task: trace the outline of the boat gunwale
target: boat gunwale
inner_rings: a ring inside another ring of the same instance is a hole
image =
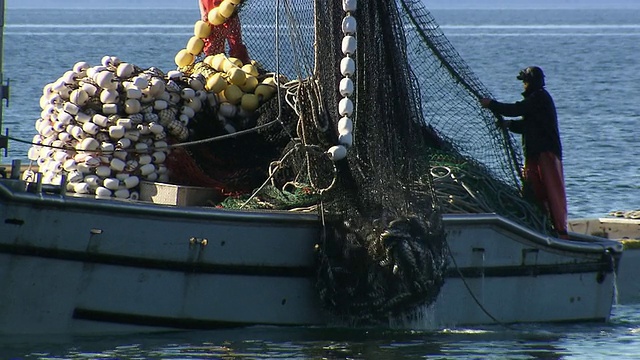
[[[93,197],[70,196],[57,194],[22,192],[15,191],[8,187],[4,182],[0,180],[0,199],[4,198],[16,202],[59,207],[72,207],[80,209],[87,209],[93,211],[116,211],[120,213],[155,216],[168,216],[193,219],[199,219],[229,221],[272,222],[295,222],[309,224],[317,224],[319,219],[318,215],[314,213],[293,212],[281,210],[240,210],[198,206],[180,206],[150,203],[150,202],[113,199],[97,199]]]
[[[277,210],[239,210],[208,207],[162,205],[143,202],[133,202],[129,200],[101,199],[77,197],[55,194],[22,192],[14,191],[6,185],[5,180],[0,182],[0,197],[16,202],[61,207],[72,207],[97,211],[114,211],[139,215],[160,216],[168,216],[192,219],[202,219],[240,222],[244,221],[253,222],[301,223],[307,225],[319,225],[321,219],[317,213],[306,213]],[[537,245],[550,248],[566,251],[601,254],[607,252],[616,255],[623,252],[623,245],[616,241],[583,234],[571,233],[572,240],[559,239],[538,233],[519,224],[494,213],[483,214],[443,214],[443,220],[445,227],[449,225],[492,225],[513,233]]]
[[[598,237],[576,233],[569,233],[573,240],[560,239],[538,233],[499,215],[494,213],[487,213],[485,214],[446,214],[442,217],[445,224],[454,225],[493,225],[511,232],[524,238],[538,245],[562,250],[575,252],[575,251],[601,254],[608,251],[615,255],[623,253],[623,245],[616,241]]]

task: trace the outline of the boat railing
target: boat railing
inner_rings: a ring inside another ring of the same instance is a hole
[[[606,250],[616,253],[621,253],[623,250],[623,245],[619,242],[584,234],[573,233],[569,233],[571,240],[559,239],[536,232],[526,227],[506,218],[494,213],[488,213],[486,214],[445,214],[444,219],[445,227],[454,225],[475,226],[488,225],[495,226],[508,231],[534,243],[563,250],[572,251],[584,251],[601,253]]]
[[[102,211],[145,216],[164,216],[179,217],[183,219],[233,221],[243,221],[263,223],[295,223],[314,224],[318,222],[318,215],[314,213],[302,212],[292,212],[273,210],[266,211],[221,209],[214,207],[192,206],[179,206],[156,204],[150,202],[124,199],[108,198],[96,200],[94,195],[81,195],[73,193],[68,194],[60,190],[60,186],[31,183],[18,179],[7,178],[9,179],[0,179],[0,202],[9,202],[31,204],[42,206],[51,206],[60,209],[64,208],[77,210]]]
[[[199,207],[160,206],[150,203],[126,200],[102,200],[96,202],[93,196],[89,198],[65,195],[64,192],[28,191],[21,190],[27,183],[18,179],[6,179],[0,183],[0,198],[21,202],[44,204],[66,205],[74,207],[95,209],[108,207],[121,212],[128,212],[159,215],[167,213],[196,218],[220,218],[239,220],[278,221],[291,221],[295,216],[299,221],[310,222],[317,221],[318,215],[314,213],[300,213],[281,211],[238,211]],[[444,214],[443,219],[445,226],[461,225],[468,226],[495,226],[510,232],[534,243],[568,251],[584,251],[601,253],[608,250],[615,253],[623,252],[623,245],[619,242],[594,236],[570,232],[571,240],[558,239],[532,230],[511,220],[494,213],[485,214]]]

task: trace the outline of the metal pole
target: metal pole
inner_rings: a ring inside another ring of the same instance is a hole
[[[3,106],[2,101],[6,100],[8,106],[9,92],[9,85],[4,85],[3,62],[3,49],[4,37],[5,15],[5,0],[0,0],[0,149],[5,149],[5,156],[7,156],[8,140],[7,136],[2,136],[3,122]]]

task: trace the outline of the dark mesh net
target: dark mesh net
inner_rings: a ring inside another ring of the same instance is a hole
[[[227,133],[225,126],[232,125],[235,130],[254,130],[247,133],[235,133],[233,137],[188,147],[182,154],[190,156],[200,172],[214,180],[200,185],[219,187],[222,195],[232,195],[220,204],[225,207],[313,210],[322,214],[323,226],[322,242],[318,246],[318,289],[324,304],[337,315],[354,322],[373,323],[436,299],[442,284],[447,260],[446,243],[442,213],[479,213],[494,212],[540,231],[548,226],[536,208],[522,199],[519,172],[521,157],[510,137],[495,125],[496,116],[480,108],[477,98],[490,95],[450,44],[420,0],[361,0],[354,15],[358,23],[356,61],[353,125],[353,143],[345,160],[332,162],[325,151],[338,142],[341,69],[344,12],[341,0],[285,0],[273,2],[245,0],[239,15],[249,56],[261,64],[260,80],[276,75],[280,85],[276,96],[262,105],[248,123],[214,122],[217,109],[199,112],[192,123],[192,140],[201,140]],[[211,72],[201,61],[190,69],[194,74]]]
[[[156,68],[142,69],[108,56],[102,59],[103,66],[86,69],[82,63],[43,90],[43,118],[36,120],[36,128],[43,135],[29,156],[42,168],[48,168],[55,152],[41,150],[59,141],[59,148],[74,156],[79,144],[85,151],[101,154],[100,159],[82,153],[73,171],[73,189],[97,195],[97,181],[112,174],[97,176],[96,162],[122,164],[119,171],[154,181],[213,188],[217,192],[208,204],[227,208],[314,211],[320,215],[322,233],[317,248],[317,288],[323,304],[337,316],[355,323],[376,323],[435,300],[444,281],[448,253],[442,214],[452,213],[497,213],[537,231],[551,231],[547,220],[521,189],[520,169],[522,156],[508,133],[495,125],[496,115],[479,107],[478,98],[490,95],[441,32],[421,0],[360,0],[352,15],[342,8],[352,0],[246,0],[210,35],[208,24],[196,22],[194,35],[175,58],[181,69],[167,74]],[[356,52],[344,51],[345,33],[351,34],[349,14],[357,19]],[[136,193],[119,187],[115,195],[104,185],[100,193],[126,198]],[[345,158],[334,159],[331,151],[340,143],[349,148]],[[48,172],[45,183],[62,182],[61,170]],[[345,59],[355,61],[354,73],[340,68]],[[237,60],[202,52],[205,44],[207,52],[223,50]],[[354,102],[354,113],[346,110],[344,95]],[[342,83],[353,79],[353,93]],[[65,108],[78,110],[73,118]],[[347,123],[339,112],[348,113]]]

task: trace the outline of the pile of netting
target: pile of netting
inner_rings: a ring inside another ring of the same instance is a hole
[[[318,245],[318,289],[324,305],[338,316],[356,323],[374,323],[435,300],[444,281],[448,255],[442,217],[444,213],[497,213],[539,231],[546,231],[549,226],[536,207],[522,197],[520,171],[521,156],[513,139],[495,125],[495,115],[479,107],[478,98],[490,95],[444,36],[421,0],[361,0],[353,15],[357,20],[356,72],[350,76],[354,83],[353,144],[344,160],[332,161],[325,151],[338,143],[341,71],[344,10],[342,0],[262,2],[246,0],[240,12],[244,40],[252,57],[259,60],[265,72],[272,72],[278,80],[278,95],[258,109],[251,121],[240,128],[252,131],[179,149],[173,153],[174,166],[182,168],[180,181],[189,185],[224,187],[226,198],[219,205],[228,208],[294,209],[319,212],[323,221],[321,241]],[[219,125],[209,128],[215,113],[202,112],[196,116],[190,141],[205,139],[223,132]]]

